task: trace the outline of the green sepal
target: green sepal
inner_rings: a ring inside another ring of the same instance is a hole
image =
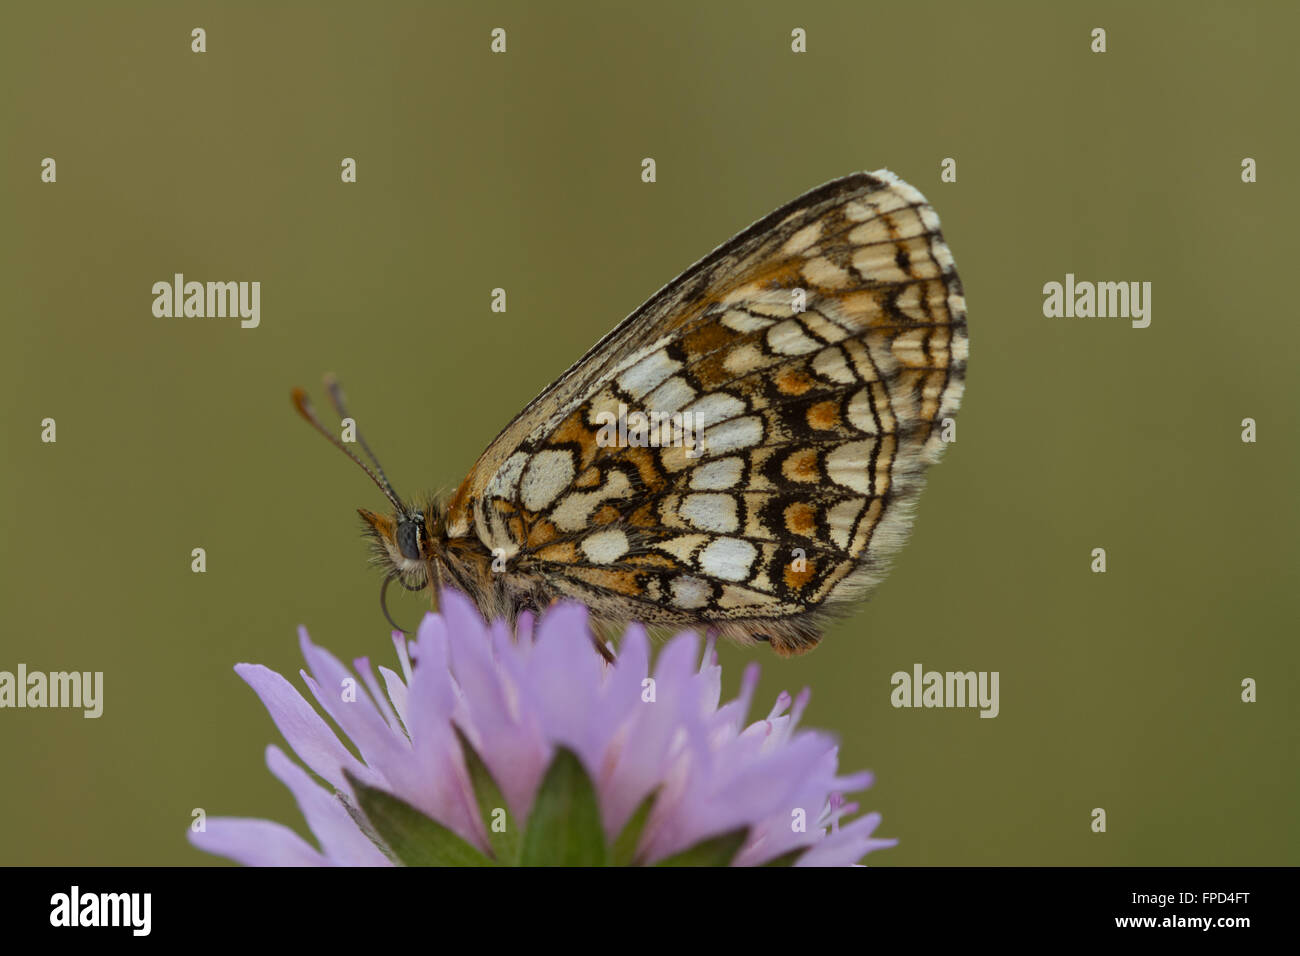
[[[502,865],[518,865],[523,832],[511,816],[503,795],[492,774],[459,727],[453,727],[461,747],[478,808],[495,860]],[[502,832],[493,832],[493,811],[502,808],[506,814],[506,830]]]
[[[519,862],[520,866],[603,866],[609,863],[609,849],[606,843],[594,787],[580,760],[571,750],[560,747],[544,775],[529,816],[523,838]]]
[[[357,798],[360,810],[376,833],[383,841],[395,861],[405,866],[491,866],[493,861],[448,829],[405,801],[386,791],[366,785],[351,774],[344,772]]]
[[[634,862],[635,854],[643,832],[658,794],[658,790],[654,790],[640,803],[615,840],[612,850],[612,866],[631,866]]]
[[[656,866],[729,866],[748,836],[748,828],[740,828],[703,841],[691,847],[658,862]]]

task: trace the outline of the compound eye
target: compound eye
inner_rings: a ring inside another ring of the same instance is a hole
[[[420,545],[420,540],[422,528],[422,523],[407,519],[400,522],[397,531],[397,542],[399,549],[404,557],[411,560],[421,560]]]

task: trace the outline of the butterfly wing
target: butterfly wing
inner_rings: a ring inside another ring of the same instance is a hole
[[[476,536],[488,549],[505,556],[510,573],[544,581],[548,593],[580,599],[602,618],[709,627],[741,639],[766,636],[785,653],[805,649],[819,638],[819,614],[870,592],[908,533],[927,465],[937,461],[944,446],[942,430],[958,411],[968,350],[963,292],[935,213],[919,192],[887,171],[851,175],[814,189],[754,224],[679,276],[608,335],[517,416],[488,448],[448,506],[448,534]],[[662,425],[647,436],[638,413]],[[611,420],[633,426],[611,436]]]

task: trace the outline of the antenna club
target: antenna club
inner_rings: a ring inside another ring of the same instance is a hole
[[[298,413],[310,421],[312,417],[310,413],[311,404],[306,392],[302,387],[294,387],[291,392],[291,400]]]

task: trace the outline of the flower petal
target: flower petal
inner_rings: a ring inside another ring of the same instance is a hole
[[[456,705],[456,695],[448,668],[447,634],[444,618],[429,613],[418,629],[416,657],[408,703],[411,758],[389,773],[394,793],[483,852],[489,852],[489,845],[470,786],[468,771],[451,723],[451,717]]]
[[[333,731],[294,687],[279,674],[263,666],[245,663],[236,665],[235,670],[255,691],[283,736],[298,757],[315,773],[343,792],[351,793],[341,770],[345,768],[361,779],[378,784],[381,777],[358,760],[343,746]]]
[[[881,817],[879,813],[869,813],[812,844],[811,848],[796,862],[796,866],[847,866],[853,864],[872,851],[897,845],[896,839],[871,839],[870,835],[880,823]]]
[[[393,733],[398,734],[405,733],[399,723],[386,693],[381,690],[375,677],[370,661],[367,657],[360,657],[353,660],[353,666],[356,673],[361,676],[372,699],[378,707],[385,721]]]
[[[556,604],[535,620],[525,612],[513,630],[500,620],[488,625],[468,597],[450,589],[442,594],[441,613],[425,615],[414,640],[393,633],[399,670],[380,666],[381,686],[367,657],[354,660],[355,674],[301,631],[300,644],[309,669],[300,672],[317,704],[342,729],[363,758],[359,761],[315,708],[282,677],[260,666],[238,665],[237,672],[255,689],[298,758],[340,793],[331,793],[275,745],[267,749],[268,766],[293,794],[323,850],[318,851],[291,831],[268,821],[220,818],[194,844],[245,862],[384,865],[392,860],[368,835],[376,813],[390,824],[390,842],[403,835],[405,860],[437,859],[445,863],[487,862],[489,818],[498,823],[497,803],[507,805],[513,840],[498,839],[499,861],[521,858],[513,848],[524,838],[534,857],[569,859],[573,795],[546,798],[552,823],[542,825],[534,807],[543,776],[555,757],[586,781],[583,846],[605,852],[613,842],[619,864],[726,860],[737,866],[795,860],[802,865],[851,865],[865,854],[895,842],[872,838],[878,814],[848,820],[859,809],[842,795],[871,785],[869,772],[840,774],[837,742],[828,734],[799,729],[810,693],[780,694],[765,718],[745,726],[759,676],[756,664],[746,668],[737,698],[720,705],[722,677],[711,633],[700,656],[698,635],[686,631],[669,640],[653,663],[645,627],[630,625],[612,666],[594,652],[586,607],[571,603]],[[440,852],[408,825],[413,820],[446,844]],[[370,826],[356,812],[358,794],[366,796]],[[465,747],[476,753],[472,778]]]
[[[357,866],[380,866],[393,865],[369,837],[365,835],[336,794],[326,792],[276,746],[271,744],[267,749],[266,756],[269,769],[292,793],[304,817],[327,857],[337,864]]]
[[[260,819],[222,817],[208,819],[205,832],[189,831],[188,838],[193,845],[206,852],[226,857],[247,866],[331,866],[332,862],[285,825]]]
[[[386,692],[399,720],[404,729],[407,724],[407,709],[408,695],[407,686],[397,674],[389,668],[380,666],[379,671],[384,680]]]
[[[587,610],[580,605],[565,602],[553,607],[542,617],[529,666],[529,695],[543,733],[552,743],[572,749],[590,774],[598,768],[604,729],[591,720],[590,708],[603,682],[604,664],[593,646],[587,623]]]
[[[366,764],[386,776],[409,757],[409,746],[406,738],[395,733],[384,720],[364,686],[334,655],[312,643],[305,628],[299,630],[301,651],[310,668],[310,674],[301,671],[304,680],[318,702],[356,746]],[[344,698],[345,690],[351,692],[351,698]]]
[[[520,820],[525,819],[551,755],[534,714],[520,717],[516,692],[513,702],[502,672],[493,656],[491,642],[476,633],[452,632],[449,636],[451,662],[465,702],[469,726],[463,728],[501,790],[511,812]],[[507,648],[502,653],[513,654],[515,650]]]

